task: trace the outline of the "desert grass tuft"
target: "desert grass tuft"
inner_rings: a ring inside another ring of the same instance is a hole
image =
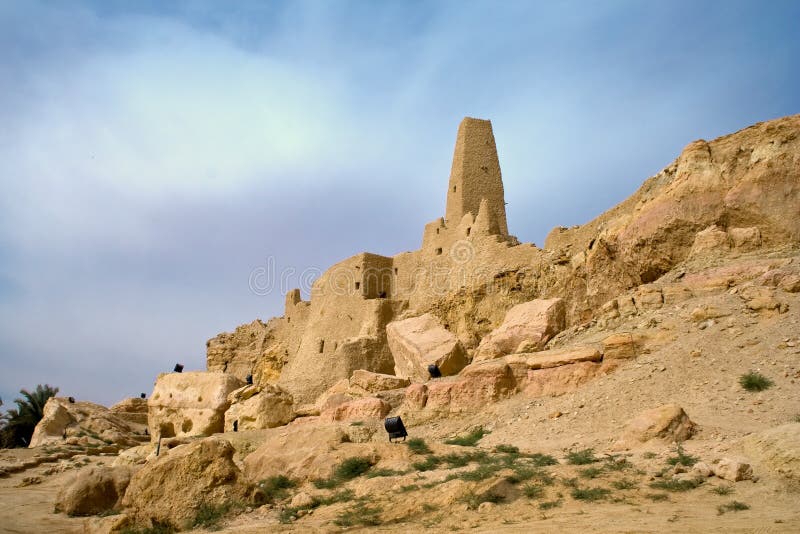
[[[424,440],[420,438],[410,438],[406,443],[410,451],[415,454],[430,454],[433,452],[431,450]]]
[[[464,446],[475,446],[488,432],[479,426],[474,429],[466,435],[456,437],[445,441],[446,444]]]
[[[596,501],[605,499],[611,493],[609,489],[605,488],[596,487],[594,488],[576,488],[571,491],[571,495],[575,500],[590,501]]]
[[[572,465],[586,465],[600,461],[595,457],[593,448],[588,448],[583,450],[571,451],[567,454],[567,462]]]
[[[718,515],[721,515],[729,511],[733,511],[736,512],[750,509],[750,506],[744,503],[735,500],[723,505],[717,506]]]
[[[760,373],[753,371],[744,374],[739,377],[739,383],[746,391],[757,392],[765,390],[774,385],[773,381]]]

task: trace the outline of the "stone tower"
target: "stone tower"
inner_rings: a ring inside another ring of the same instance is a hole
[[[447,226],[457,226],[466,213],[471,213],[474,218],[478,216],[482,202],[488,213],[481,213],[482,217],[487,217],[489,226],[497,231],[499,235],[508,235],[503,186],[496,146],[490,121],[466,117],[459,125],[450,176],[446,207],[445,222]]]

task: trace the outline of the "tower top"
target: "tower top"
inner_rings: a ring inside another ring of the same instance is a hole
[[[500,235],[508,235],[505,207],[503,184],[491,121],[465,117],[459,125],[448,187],[445,221],[447,225],[457,225],[466,213],[471,213],[473,217],[477,217],[483,200],[491,228],[496,228]]]

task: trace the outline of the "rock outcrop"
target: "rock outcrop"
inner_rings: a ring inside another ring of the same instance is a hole
[[[99,466],[87,466],[70,476],[64,483],[58,493],[55,504],[55,510],[71,516],[88,516],[107,512],[117,507],[131,481],[132,471],[129,467],[118,467],[114,468]]]
[[[234,449],[229,442],[221,439],[209,438],[172,449],[167,453],[147,463],[133,475],[121,504],[126,509],[136,524],[145,527],[161,526],[182,529],[195,515],[202,505],[216,506],[234,501],[244,501],[248,496],[248,487],[240,470],[233,461]]]
[[[158,376],[153,392],[148,401],[148,425],[152,441],[162,438],[190,436],[207,436],[224,430],[225,413],[230,406],[228,395],[236,389],[242,387],[244,383],[231,374],[216,372],[186,372],[162,374]]]
[[[111,443],[123,446],[132,446],[138,444],[143,427],[131,424],[120,416],[103,406],[85,401],[71,402],[69,398],[59,397],[53,397],[48,400],[43,409],[43,416],[35,428],[31,440],[30,447],[36,447],[52,443],[59,443],[71,438],[85,438],[96,443]]]
[[[542,350],[550,339],[565,327],[565,309],[563,299],[556,298],[547,300],[535,300],[514,306],[507,312],[502,324],[482,339],[476,351],[473,361],[477,362],[491,359],[517,352],[531,352]]]
[[[658,439],[666,443],[681,442],[690,438],[694,432],[695,426],[683,409],[678,404],[666,404],[643,412],[628,422],[620,438],[612,447],[617,450],[635,447],[654,439]]]
[[[800,487],[800,423],[790,423],[759,432],[746,437],[743,441],[743,447],[748,456],[758,460],[768,468],[784,477],[796,485]]]
[[[246,386],[229,394],[228,399],[230,406],[224,416],[224,428],[226,432],[234,431],[234,424],[237,430],[254,430],[270,428],[284,425],[294,419],[293,400],[292,396],[278,387],[267,385],[261,386]]]
[[[386,326],[389,347],[394,358],[395,370],[398,376],[421,382],[430,379],[428,365],[436,365],[443,376],[456,375],[468,362],[463,348],[457,337],[446,329],[430,314],[423,315],[390,323]]]

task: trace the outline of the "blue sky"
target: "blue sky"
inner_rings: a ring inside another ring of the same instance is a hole
[[[241,323],[282,313],[280,288],[259,296],[249,289],[250,274],[273,258],[277,269],[296,269],[292,285],[361,250],[387,254],[419,248],[423,224],[441,215],[456,128],[463,115],[492,119],[504,177],[510,230],[522,240],[541,244],[552,226],[583,223],[627,197],[647,178],[671,162],[689,141],[727,134],[755,122],[800,112],[800,3],[794,1],[524,2],[220,2],[49,2],[0,0],[0,367],[0,393],[7,406],[19,389],[46,382],[61,387],[62,393],[108,404],[151,389],[155,375],[181,361],[190,369],[204,368],[206,340]]]

